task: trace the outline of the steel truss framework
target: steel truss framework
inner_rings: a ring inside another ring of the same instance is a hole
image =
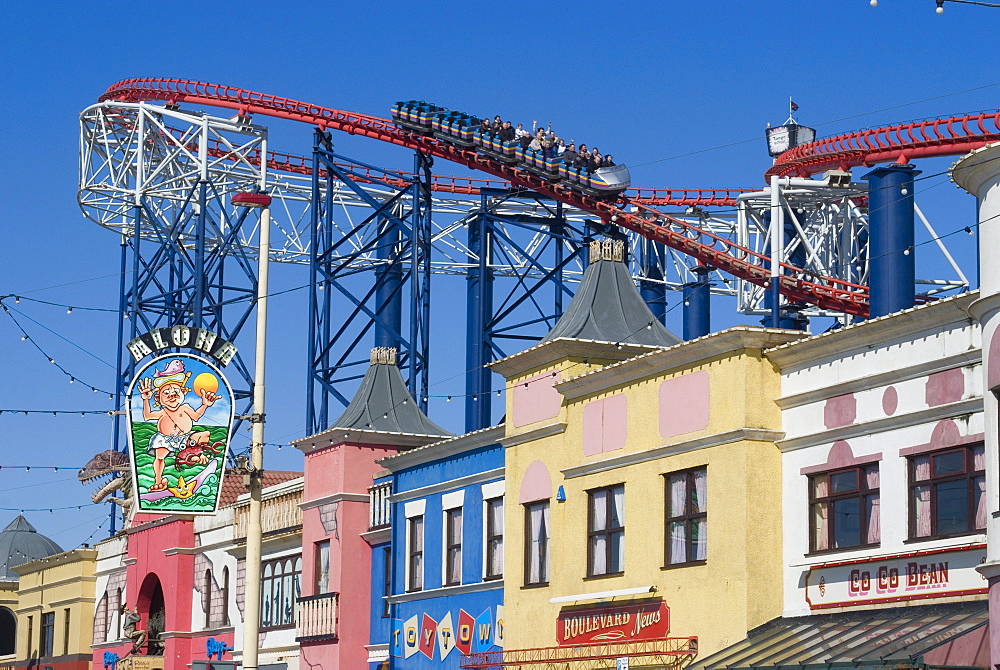
[[[595,670],[615,668],[617,659],[626,656],[629,660],[629,667],[650,667],[680,669],[691,663],[698,651],[698,637],[682,637],[633,641],[522,649],[501,650],[469,654],[462,657],[460,668],[480,670],[502,670],[508,668],[536,668],[546,670]]]
[[[371,344],[400,347],[410,391],[426,409],[431,352],[430,311],[432,277],[466,280],[466,429],[473,430],[490,424],[491,375],[484,364],[511,352],[510,343],[536,340],[555,323],[585,267],[579,246],[593,234],[628,236],[632,272],[654,314],[665,321],[668,294],[700,281],[707,271],[713,293],[737,296],[741,313],[767,314],[769,292],[755,284],[700,265],[685,244],[667,246],[616,226],[614,217],[597,217],[544,194],[502,182],[433,176],[431,156],[417,150],[411,172],[385,170],[336,155],[328,132],[317,132],[311,159],[272,153],[267,146],[266,130],[240,115],[228,120],[168,106],[110,101],[87,109],[81,116],[81,181],[79,200],[85,216],[123,236],[122,315],[121,343],[150,327],[178,323],[201,324],[232,340],[249,319],[256,287],[257,223],[227,202],[232,193],[260,188],[273,195],[271,260],[310,266],[309,375],[306,427],[312,433],[327,428],[337,405],[346,404]],[[866,215],[863,186],[834,187],[822,181],[784,179],[780,184],[782,275],[800,272],[804,281],[820,275],[860,286],[867,282]],[[627,209],[634,220],[699,232],[691,249],[705,236],[758,258],[769,255],[774,236],[769,189],[740,196],[730,191],[705,203],[739,205],[715,210],[699,207],[688,192],[636,194]],[[934,281],[928,294],[968,285],[942,243],[937,242],[959,278]],[[120,354],[119,397],[131,373],[130,362]],[[808,315],[836,313],[792,302],[785,305]],[[236,361],[246,386],[240,397],[249,395],[250,375],[241,358]],[[132,285],[123,283],[130,269]]]

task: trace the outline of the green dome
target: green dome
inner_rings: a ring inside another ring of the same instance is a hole
[[[38,533],[25,517],[18,515],[0,534],[0,581],[19,581],[19,576],[12,568],[19,565],[62,552],[61,547],[47,537]]]

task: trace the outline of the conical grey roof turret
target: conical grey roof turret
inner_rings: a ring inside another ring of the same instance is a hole
[[[561,338],[566,338],[669,347],[680,343],[681,339],[666,329],[652,313],[642,298],[624,263],[624,242],[616,240],[597,240],[590,243],[590,263],[570,304],[560,319],[542,341],[546,342]]]
[[[16,566],[50,556],[62,552],[61,547],[52,540],[36,531],[24,516],[18,515],[0,534],[0,581],[19,581],[19,576],[12,568]]]
[[[448,437],[454,435],[432,422],[419,407],[410,394],[397,366],[397,349],[388,347],[376,347],[371,351],[370,365],[357,392],[341,416],[331,425],[331,429],[365,430],[374,432]]]

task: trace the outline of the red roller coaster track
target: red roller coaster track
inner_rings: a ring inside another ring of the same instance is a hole
[[[655,204],[732,204],[739,190],[695,190],[641,189],[612,203],[588,196],[481,155],[429,137],[413,134],[380,117],[339,110],[244,89],[187,80],[146,78],[125,80],[112,85],[99,99],[129,102],[152,101],[182,102],[232,109],[243,115],[261,114],[371,138],[415,150],[477,170],[556,199],[683,252],[706,264],[764,287],[770,282],[770,258],[684,221],[653,210]],[[960,154],[1000,138],[1000,114],[981,114],[854,133],[805,145],[780,156],[767,175],[809,175],[829,169],[924,157]],[[839,312],[865,316],[868,310],[868,287],[828,277],[815,276],[787,264],[780,279],[782,293],[792,299]],[[285,161],[289,170],[297,162],[304,171],[304,158],[276,155],[274,161]],[[453,192],[473,192],[480,184],[456,181]]]

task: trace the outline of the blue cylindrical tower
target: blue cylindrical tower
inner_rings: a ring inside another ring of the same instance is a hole
[[[698,266],[691,270],[697,277],[696,281],[683,284],[683,336],[685,340],[690,340],[710,334],[710,308],[711,286],[708,276],[712,269],[705,266]]]
[[[865,176],[869,186],[869,220],[870,318],[876,318],[914,306],[915,266],[914,241],[914,215],[913,180],[918,173],[911,164],[896,164],[876,169]]]

